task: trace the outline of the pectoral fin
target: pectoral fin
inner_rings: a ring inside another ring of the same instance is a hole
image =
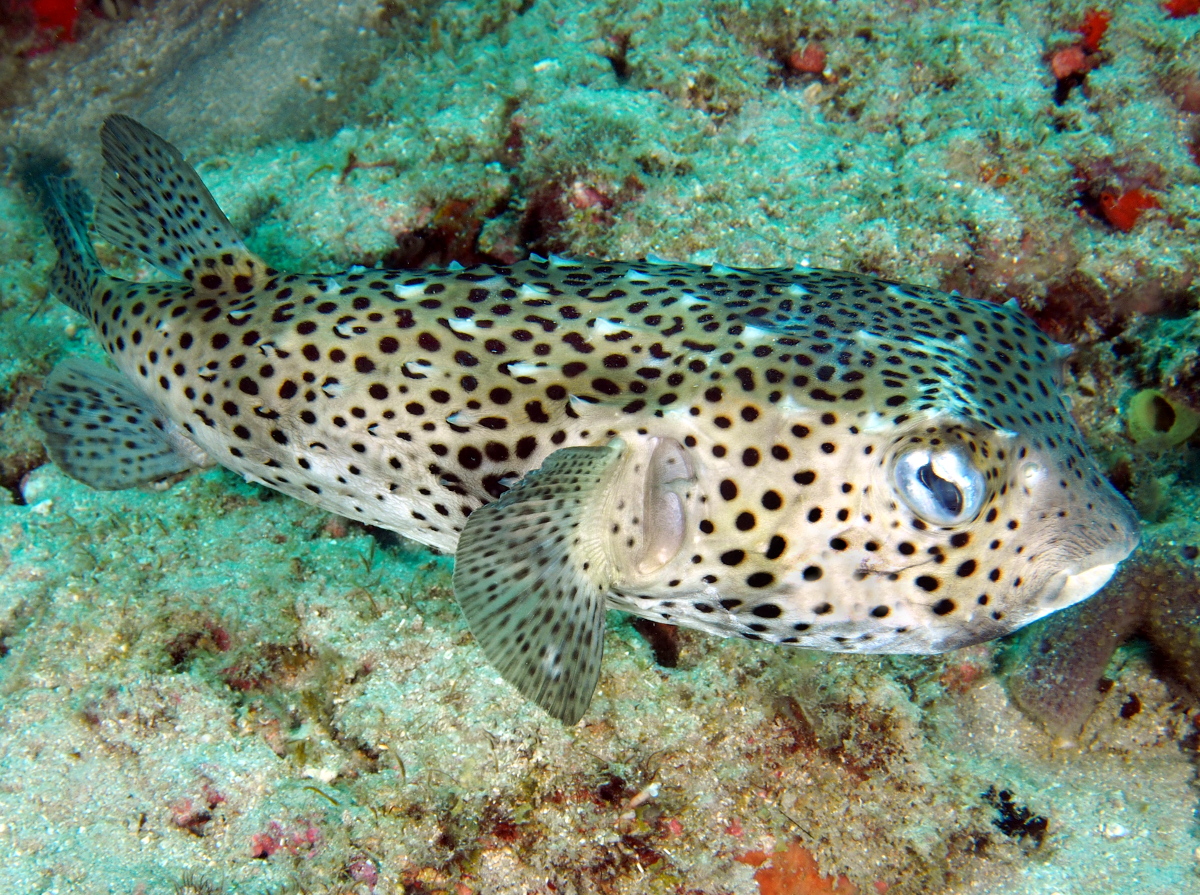
[[[526,476],[515,488],[471,514],[458,545],[453,583],[456,597],[472,631],[492,665],[524,695],[570,726],[585,713],[597,682],[602,658],[606,600],[616,568],[605,546],[605,494],[623,447],[617,440],[608,446],[563,448],[551,455],[540,469]]]
[[[153,403],[118,372],[87,360],[72,358],[59,363],[31,404],[49,455],[66,474],[99,490],[116,490],[155,483],[181,472],[213,464],[206,454],[173,423],[162,416]]]

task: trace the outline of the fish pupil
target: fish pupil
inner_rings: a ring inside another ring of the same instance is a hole
[[[956,516],[962,512],[963,506],[963,494],[957,485],[939,476],[934,469],[930,461],[917,470],[917,479],[928,489],[935,499],[947,513]]]

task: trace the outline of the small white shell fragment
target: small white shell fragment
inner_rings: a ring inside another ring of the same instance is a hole
[[[331,783],[337,776],[337,772],[328,768],[314,768],[310,767],[304,769],[302,773],[303,777],[316,780],[327,785]]]

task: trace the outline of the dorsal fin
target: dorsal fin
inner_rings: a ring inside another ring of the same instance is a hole
[[[275,273],[247,249],[192,167],[172,144],[123,114],[110,116],[101,129],[103,155],[107,165],[103,175],[104,191],[96,212],[96,227],[102,238],[139,256],[164,271],[192,282],[198,292],[237,297],[256,291]]]

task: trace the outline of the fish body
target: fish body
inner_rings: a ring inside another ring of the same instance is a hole
[[[1138,542],[1136,516],[1096,469],[1060,395],[1062,351],[1015,308],[840,271],[539,258],[504,266],[305,275],[279,273],[246,250],[195,173],[172,146],[131,120],[115,115],[101,131],[108,169],[96,223],[101,234],[175,276],[173,283],[124,283],[101,271],[87,238],[86,199],[73,181],[45,178],[49,223],[61,256],[52,285],[91,322],[122,376],[68,360],[34,405],[54,457],[71,474],[104,488],[133,485],[213,462],[323,509],[387,529],[456,556],[455,595],[490,661],[522,692],[570,724],[583,714],[597,681],[606,607],[717,634],[832,651],[931,654],[999,636],[1094,593]]]

